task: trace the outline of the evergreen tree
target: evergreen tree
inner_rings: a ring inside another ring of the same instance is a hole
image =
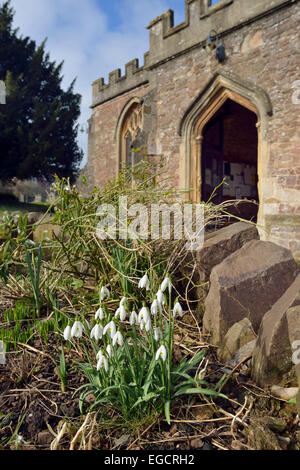
[[[62,79],[61,72],[63,63],[58,65],[50,60],[49,55],[45,51],[45,41],[39,46],[28,37],[22,37],[18,35],[18,29],[13,29],[14,12],[8,0],[0,8],[0,79],[5,81],[7,90],[6,105],[0,105],[0,180],[6,180],[16,177],[20,179],[25,179],[33,177],[50,181],[56,173],[59,177],[67,176],[73,179],[77,176],[82,155],[82,151],[78,148],[77,137],[78,127],[77,120],[80,114],[80,95],[74,93],[74,80],[65,92],[61,86]]]

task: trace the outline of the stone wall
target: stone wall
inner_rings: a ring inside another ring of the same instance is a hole
[[[258,116],[258,125],[262,127],[259,141],[261,156],[258,162],[260,201],[259,223],[262,238],[272,240],[289,248],[300,258],[300,101],[293,99],[295,83],[299,77],[300,63],[300,5],[298,0],[224,0],[213,7],[208,7],[208,0],[186,0],[186,18],[184,22],[174,27],[173,22],[173,12],[170,10],[150,23],[150,50],[145,56],[145,64],[140,68],[135,60],[126,66],[126,75],[122,78],[118,70],[110,74],[110,83],[106,85],[102,78],[93,84],[93,112],[90,124],[89,149],[89,160],[85,171],[97,186],[102,186],[106,180],[117,175],[119,164],[118,138],[116,131],[119,116],[123,108],[132,97],[142,97],[145,101],[144,111],[147,115],[147,150],[150,155],[163,155],[168,165],[168,170],[175,186],[186,189],[186,143],[179,131],[183,117],[213,77],[220,72],[235,75],[241,82],[246,81],[263,90],[270,100],[271,112],[265,117],[262,125],[262,116]],[[214,50],[208,54],[203,46],[211,29],[215,29],[226,49],[226,61],[220,64],[216,59]]]

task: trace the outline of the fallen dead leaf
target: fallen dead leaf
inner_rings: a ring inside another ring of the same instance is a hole
[[[271,389],[271,393],[276,397],[287,401],[293,398],[297,395],[299,388],[297,387],[286,388],[274,385],[273,385]]]

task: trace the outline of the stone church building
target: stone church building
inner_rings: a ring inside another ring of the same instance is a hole
[[[109,84],[101,78],[93,83],[92,115],[89,125],[89,154],[84,173],[92,185],[103,186],[107,180],[115,177],[122,166],[135,164],[143,156],[131,150],[142,147],[149,157],[163,156],[174,186],[187,191],[187,199],[196,202],[208,199],[214,188],[226,178],[212,201],[219,202],[231,199],[257,200],[256,214],[244,215],[257,218],[262,240],[270,240],[290,248],[300,260],[300,4],[298,0],[222,0],[213,5],[210,0],[185,0],[185,21],[174,26],[173,11],[169,10],[153,20],[148,27],[150,38],[149,51],[145,53],[143,66],[135,59],[126,64],[124,77],[118,68],[109,74]]]

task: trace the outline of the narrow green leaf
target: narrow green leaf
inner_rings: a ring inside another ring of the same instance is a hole
[[[219,397],[227,398],[226,395],[222,394],[219,393],[213,390],[208,389],[196,388],[185,388],[181,390],[180,390],[174,394],[174,398],[185,394],[201,394],[210,396],[214,397],[218,396]]]

